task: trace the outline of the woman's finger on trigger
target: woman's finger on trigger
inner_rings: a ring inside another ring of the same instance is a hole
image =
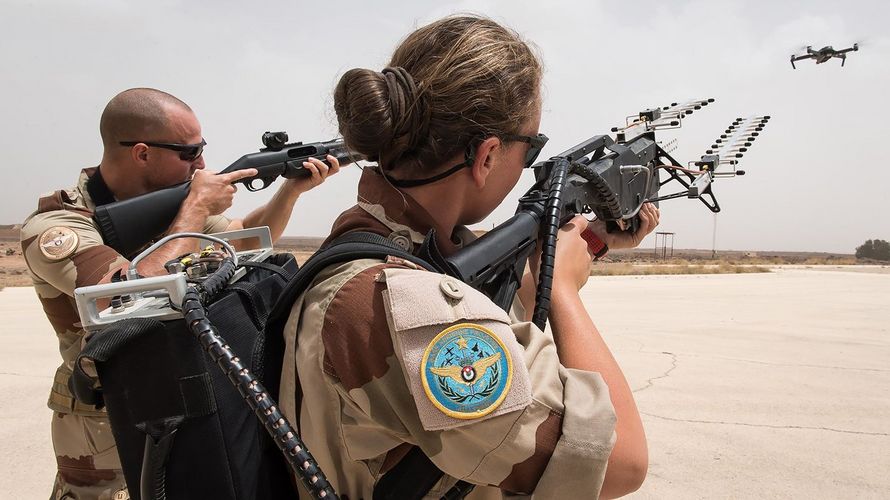
[[[579,234],[588,228],[589,221],[582,215],[579,214],[572,218],[570,222],[574,225],[573,229],[577,231]]]
[[[559,232],[566,233],[578,230],[578,222],[576,218],[573,218],[559,228]],[[584,227],[586,229],[586,223]]]

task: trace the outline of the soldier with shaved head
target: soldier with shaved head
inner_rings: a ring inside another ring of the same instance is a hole
[[[240,219],[228,219],[222,213],[231,206],[237,180],[257,174],[253,169],[225,174],[207,172],[202,154],[205,143],[196,114],[181,100],[157,89],[135,88],[121,92],[108,103],[99,122],[104,151],[100,165],[83,169],[75,186],[50,193],[39,199],[37,210],[22,224],[21,243],[34,285],[49,320],[58,337],[62,362],[55,374],[48,404],[53,411],[52,436],[58,468],[52,499],[124,499],[129,497],[106,413],[74,399],[67,386],[73,364],[85,341],[73,296],[74,288],[110,282],[114,273],[127,267],[133,255],[121,255],[104,243],[92,215],[97,206],[134,197],[191,180],[191,189],[167,233],[192,232],[208,233],[269,225],[274,240],[281,236],[299,195],[324,181],[326,177],[338,171],[338,161],[329,155],[330,168],[317,158],[303,164],[313,176],[285,181],[270,202]],[[194,250],[194,241],[177,238],[138,263],[138,272],[144,276],[165,274],[163,263]]]

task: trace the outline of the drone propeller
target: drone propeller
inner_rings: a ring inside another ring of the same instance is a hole
[[[792,50],[792,56],[807,55],[808,53],[808,49],[813,47],[811,46],[813,45],[800,45],[793,49]]]

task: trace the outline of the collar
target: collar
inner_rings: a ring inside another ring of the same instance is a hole
[[[73,189],[68,192],[69,197],[80,200],[79,203],[83,208],[91,212],[95,212],[96,203],[94,202],[87,186],[91,177],[95,175],[98,170],[98,167],[89,167],[81,170],[77,183]]]
[[[377,167],[364,167],[359,183],[357,206],[343,213],[335,222],[329,240],[346,233],[357,230],[369,231],[391,238],[397,234],[409,238],[414,245],[414,249],[418,249],[423,242],[426,235],[435,225],[434,220],[427,210],[408,194],[398,190],[388,182]],[[476,238],[467,227],[457,226],[453,232],[449,248],[440,248],[444,253],[449,254]]]
[[[100,167],[93,167],[95,168],[84,169],[81,175],[86,175],[87,178],[84,184],[86,193],[89,197],[95,206],[101,206],[116,201],[115,197],[105,182],[100,171]]]

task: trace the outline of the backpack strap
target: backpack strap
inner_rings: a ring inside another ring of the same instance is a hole
[[[357,231],[342,235],[321,248],[307,260],[282,292],[267,322],[267,336],[271,330],[273,335],[282,334],[294,302],[312,283],[319,272],[332,265],[363,259],[375,258],[384,259],[391,256],[406,260],[433,272],[441,272],[435,265],[406,251],[388,239],[375,233]],[[399,463],[379,480],[373,492],[373,499],[419,499],[425,496],[435,484],[444,474],[416,445]],[[449,498],[463,498],[473,486],[460,480],[457,485],[445,495]],[[296,384],[298,393],[296,396],[298,412],[302,397],[299,380]]]
[[[361,259],[377,258],[384,259],[390,256],[397,257],[413,263],[433,272],[437,272],[435,267],[426,261],[406,251],[388,239],[375,233],[357,231],[348,233],[337,238],[321,248],[307,260],[281,293],[267,321],[267,325],[275,331],[282,330],[290,313],[294,302],[311,284],[318,273],[329,266]]]
[[[252,268],[260,268],[271,272],[279,276],[286,281],[290,279],[294,274],[285,269],[281,266],[264,262],[245,261],[239,263],[237,267]]]

